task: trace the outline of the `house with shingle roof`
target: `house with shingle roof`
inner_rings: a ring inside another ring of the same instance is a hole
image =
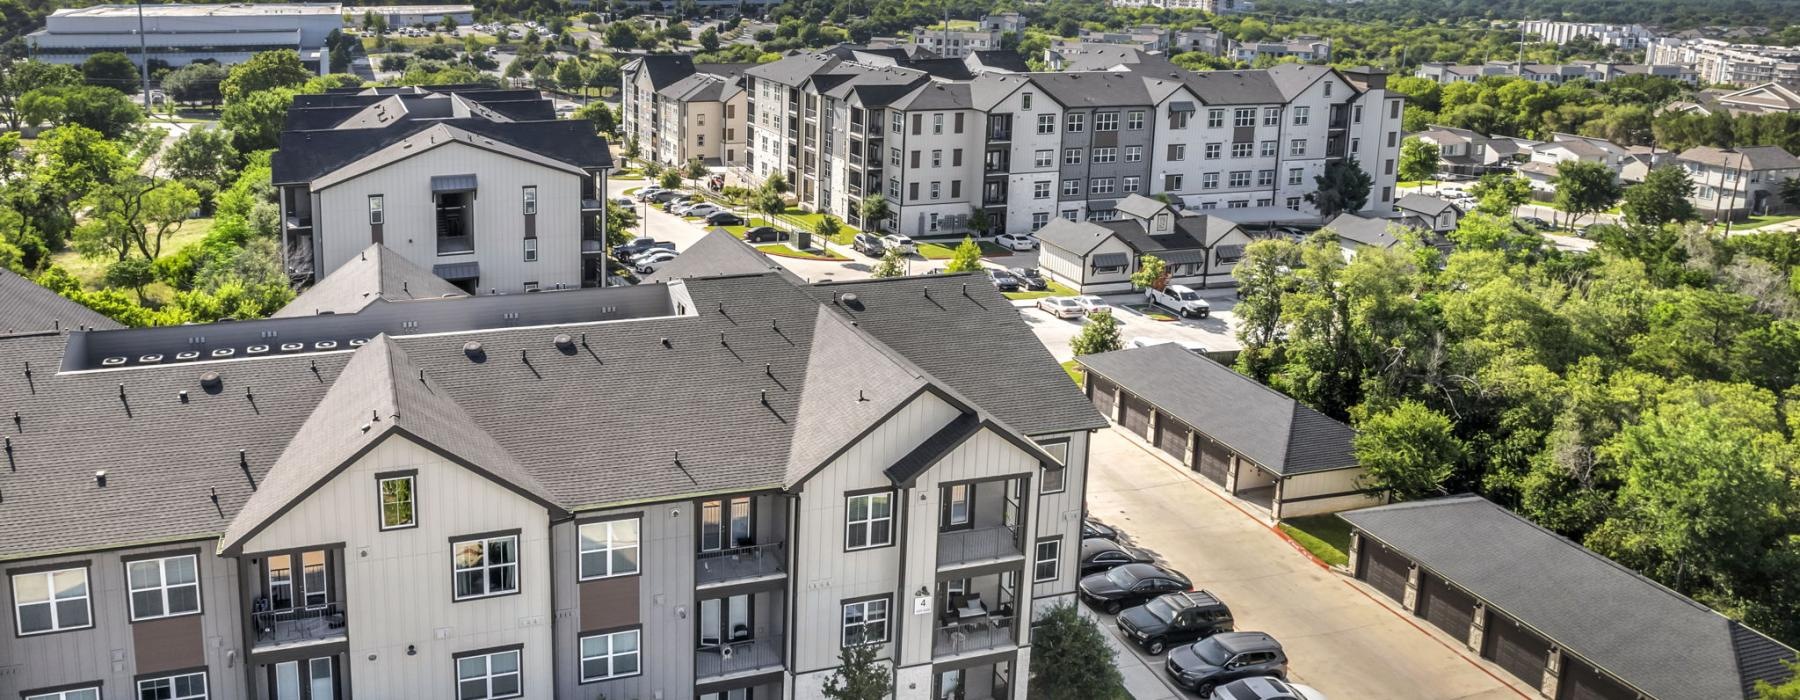
[[[1240,225],[1222,217],[1178,211],[1163,202],[1134,194],[1121,201],[1116,210],[1122,215],[1111,221],[1074,221],[1058,218],[1037,232],[1040,245],[1039,270],[1049,278],[1085,294],[1131,291],[1130,277],[1141,267],[1143,256],[1154,256],[1166,263],[1170,283],[1197,288],[1231,287],[1236,285],[1231,273],[1251,239]]]
[[[1735,218],[1748,215],[1760,215],[1795,211],[1796,207],[1782,198],[1782,188],[1787,179],[1800,177],[1800,159],[1777,146],[1757,146],[1728,149],[1703,146],[1688,149],[1675,158],[1675,163],[1686,170],[1696,189],[1690,199],[1702,216]]]

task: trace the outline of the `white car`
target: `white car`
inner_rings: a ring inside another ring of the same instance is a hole
[[[913,241],[909,237],[898,234],[889,234],[882,237],[881,241],[885,249],[891,250],[895,250],[902,254],[912,254],[916,253],[916,247]]]
[[[1036,300],[1035,307],[1058,318],[1079,318],[1086,314],[1086,308],[1074,298],[1068,297],[1047,297]]]
[[[672,255],[679,255],[678,251],[667,248],[651,248],[642,252],[632,256],[629,262],[634,265],[662,254]]]
[[[1037,248],[1038,242],[1034,236],[1022,233],[1007,233],[996,236],[995,242],[999,245],[1014,251],[1029,251]]]
[[[676,259],[678,255],[671,251],[663,250],[657,250],[634,259],[634,269],[641,274],[647,274],[653,272],[668,262]]]
[[[714,204],[708,203],[702,203],[689,207],[680,212],[683,217],[704,217],[723,210],[722,208]]]
[[[1110,307],[1101,297],[1093,295],[1079,295],[1072,298],[1083,307],[1084,313],[1090,314],[1097,311],[1106,310],[1110,310]]]

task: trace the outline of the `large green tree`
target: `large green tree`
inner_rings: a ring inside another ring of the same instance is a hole
[[[73,66],[53,64],[32,60],[17,61],[0,61],[0,112],[9,127],[17,131],[22,125],[19,112],[19,101],[26,93],[37,89],[75,86],[82,83],[82,76]]]
[[[121,52],[102,52],[91,55],[81,65],[83,80],[89,85],[108,88],[127,94],[137,93],[141,85],[141,75],[136,65]]]
[[[1569,160],[1558,163],[1557,174],[1552,180],[1556,188],[1555,205],[1570,216],[1569,222],[1572,227],[1585,216],[1605,211],[1613,206],[1622,194],[1615,174],[1603,164],[1597,162]]]
[[[1032,664],[1028,692],[1031,698],[1044,700],[1091,700],[1120,697],[1125,694],[1122,677],[1114,661],[1116,653],[1093,620],[1082,615],[1073,604],[1055,606],[1033,626],[1033,650],[1042,659],[1051,661]]]
[[[250,60],[232,67],[220,87],[221,95],[228,105],[265,92],[281,89],[299,88],[317,75],[302,63],[297,52],[291,49],[260,52],[252,56]]]
[[[1451,478],[1464,458],[1466,447],[1454,433],[1454,426],[1447,417],[1416,401],[1404,400],[1392,408],[1374,413],[1359,421],[1353,447],[1358,462],[1364,470],[1363,487],[1373,489],[1399,500],[1410,500],[1434,494]]]
[[[1695,188],[1684,169],[1676,165],[1666,165],[1650,170],[1643,182],[1624,188],[1622,210],[1625,220],[1633,225],[1657,227],[1664,224],[1685,222],[1697,219],[1697,212],[1690,198]]]
[[[824,681],[822,695],[833,700],[885,700],[891,694],[893,672],[887,663],[879,658],[880,645],[848,643],[840,649],[839,664]]]
[[[1361,210],[1367,205],[1374,179],[1365,172],[1355,160],[1343,159],[1330,162],[1321,175],[1315,177],[1316,191],[1306,194],[1306,201],[1313,203],[1323,217],[1329,218],[1341,212],[1353,212]]]
[[[1406,138],[1402,142],[1399,155],[1398,178],[1404,181],[1421,181],[1433,178],[1437,173],[1440,161],[1440,150],[1437,145],[1415,136]]]
[[[162,78],[162,86],[171,98],[179,102],[218,104],[222,97],[221,86],[230,73],[219,64],[195,62],[182,66]]]

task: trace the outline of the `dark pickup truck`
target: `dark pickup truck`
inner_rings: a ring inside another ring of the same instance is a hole
[[[632,240],[625,244],[616,246],[612,249],[612,253],[615,258],[628,261],[635,256],[654,249],[660,249],[675,250],[677,246],[674,242],[658,241],[652,238],[639,237]]]

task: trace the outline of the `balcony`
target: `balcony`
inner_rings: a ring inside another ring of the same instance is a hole
[[[285,217],[286,226],[288,230],[311,229],[313,224],[310,214],[290,214]]]
[[[1023,559],[1022,512],[1020,505],[1026,498],[1026,477],[1013,477],[970,483],[951,484],[940,488],[939,534],[937,540],[937,564],[940,571],[970,565]],[[953,221],[949,225],[953,231],[959,223]]]
[[[738,548],[716,552],[703,552],[697,556],[696,587],[701,588],[759,580],[777,579],[785,576],[785,547],[783,543],[773,543]]]
[[[985,615],[967,622],[953,622],[934,630],[933,653],[936,658],[949,657],[1009,647],[1016,645],[1016,632],[1014,628],[1014,616]]]
[[[965,578],[945,578],[937,583],[934,601],[937,606],[933,642],[933,655],[938,659],[1005,648],[1016,645],[1018,637],[1015,623],[1018,615],[1015,605],[1023,567],[1021,562],[1021,569]]]
[[[765,638],[730,642],[717,646],[697,650],[695,657],[695,681],[711,681],[737,676],[746,676],[783,669],[784,639],[778,635]]]
[[[940,569],[982,562],[998,561],[1023,557],[1018,534],[1011,526],[990,526],[942,533],[938,537],[937,561]]]
[[[604,200],[593,198],[583,198],[581,201],[581,208],[583,212],[590,213],[602,212],[606,206]]]
[[[343,602],[331,602],[323,604],[285,610],[252,612],[251,619],[254,634],[253,651],[264,652],[310,645],[347,641],[347,616]]]

